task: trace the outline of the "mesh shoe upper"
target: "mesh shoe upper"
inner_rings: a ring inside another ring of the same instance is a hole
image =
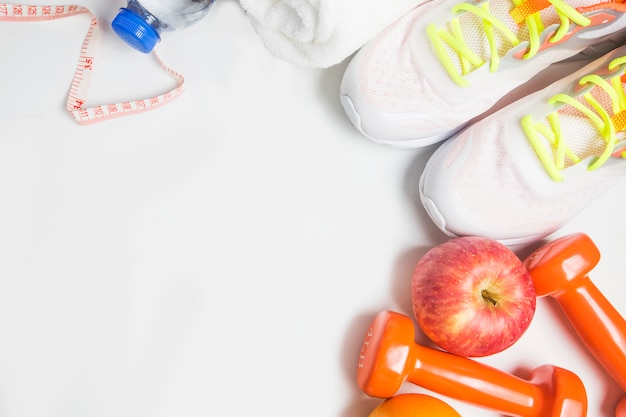
[[[424,206],[438,226],[449,235],[481,235],[502,241],[521,242],[537,239],[555,231],[575,216],[593,200],[626,175],[626,163],[623,150],[626,124],[626,96],[625,92],[626,46],[615,50],[571,75],[496,112],[473,124],[435,151],[421,177],[420,192]]]
[[[624,31],[626,20],[621,4],[609,3],[597,5],[597,0],[573,0],[568,3],[558,0],[526,0],[517,5],[509,0],[497,0],[462,3],[457,0],[434,0],[414,9],[362,48],[350,62],[343,77],[341,89],[342,102],[350,118],[365,135],[378,142],[406,148],[423,146],[445,139],[453,134],[467,122],[491,108],[504,95],[524,83],[550,65],[573,56],[590,46]]]

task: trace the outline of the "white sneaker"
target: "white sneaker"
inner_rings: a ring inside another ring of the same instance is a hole
[[[352,122],[365,136],[378,143],[400,148],[416,148],[442,141],[460,130],[467,122],[484,113],[509,92],[554,63],[567,59],[607,41],[624,38],[626,27],[626,3],[610,1],[601,4],[596,0],[483,0],[463,2],[459,0],[434,0],[417,7],[397,21],[359,50],[348,64],[340,88],[340,99],[345,112]],[[609,50],[600,48],[603,54]]]
[[[428,161],[420,179],[420,195],[422,204],[435,224],[448,236],[479,235],[512,245],[532,242],[553,233],[577,215],[589,203],[626,176],[626,45],[609,53],[559,81],[509,105],[473,124],[439,147]]]

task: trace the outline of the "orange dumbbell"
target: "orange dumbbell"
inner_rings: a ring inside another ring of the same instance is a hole
[[[626,321],[587,276],[600,260],[600,252],[588,235],[581,233],[576,233],[559,238],[546,244],[532,253],[524,262],[532,277],[537,296],[551,296],[556,300],[588,349],[598,361],[615,380],[625,392],[626,390]],[[616,417],[626,417],[626,398],[623,398],[616,410]]]
[[[446,396],[510,416],[531,417],[585,417],[587,409],[587,397],[585,388],[580,378],[570,371],[551,365],[544,365],[534,369],[527,381],[468,358],[415,344],[415,329],[412,319],[402,314],[383,310],[375,317],[364,339],[358,364],[357,383],[362,390],[371,397],[388,398],[396,394],[403,382],[407,381]]]

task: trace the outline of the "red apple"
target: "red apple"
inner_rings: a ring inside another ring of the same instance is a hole
[[[536,306],[536,295],[531,277],[521,260],[514,252],[499,242],[481,237],[469,236],[454,238],[429,250],[418,262],[413,272],[411,287],[413,310],[417,323],[427,337],[440,347],[448,352],[468,357],[480,357],[495,354],[509,347],[519,339],[529,326],[534,315]]]

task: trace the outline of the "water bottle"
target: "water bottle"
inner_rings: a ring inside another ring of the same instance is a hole
[[[111,25],[115,33],[128,44],[139,51],[145,53],[150,53],[161,39],[161,32],[181,29],[196,23],[206,15],[211,5],[215,0],[140,0],[128,0],[127,7],[121,8]]]

